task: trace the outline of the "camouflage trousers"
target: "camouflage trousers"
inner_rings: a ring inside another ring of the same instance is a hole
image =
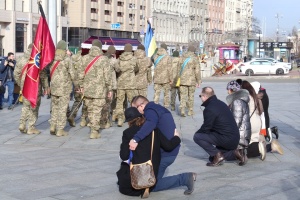
[[[74,98],[75,100],[71,108],[71,110],[69,109],[68,108],[67,115],[69,117],[77,118],[76,117],[79,109],[83,103],[83,101],[81,101],[82,95],[82,94],[75,92],[74,94]],[[87,112],[86,107],[87,106],[83,105],[82,110],[83,115],[87,116]],[[70,115],[72,111],[73,111],[73,112],[72,116],[70,116]]]
[[[23,97],[23,105],[21,113],[20,122],[20,124],[26,124],[27,120],[28,122],[28,127],[30,128],[34,128],[35,126],[35,124],[38,118],[38,113],[41,101],[41,96],[39,95],[37,100],[37,104],[35,108],[32,108],[30,103],[27,99]]]
[[[141,95],[147,98],[147,89],[149,88],[145,88],[141,89],[138,89],[137,91],[138,95]]]
[[[124,107],[124,103],[125,97],[127,94],[127,99],[129,103],[130,103],[133,98],[134,97],[135,97],[137,93],[135,89],[126,89],[122,90],[117,90],[117,98],[116,113],[119,119],[124,119],[124,109],[127,109]],[[128,105],[127,101],[126,104],[127,105]]]
[[[187,107],[190,111],[193,111],[194,104],[194,100],[195,86],[183,86],[181,85],[179,89],[180,91],[180,108],[183,109]]]
[[[51,125],[55,125],[57,130],[61,130],[64,129],[65,125],[66,125],[67,115],[66,115],[69,104],[70,99],[70,95],[69,94],[64,96],[56,96],[52,94],[51,97],[51,119],[50,121]]]
[[[110,110],[111,108],[112,98],[110,98],[106,97],[105,99],[105,103],[102,110],[101,115],[100,121],[100,125],[104,125],[108,122],[111,120],[109,120],[110,118]]]
[[[116,110],[117,98],[117,90],[113,90],[113,96],[111,104],[111,109],[112,115],[115,114],[116,114]],[[127,95],[125,95],[125,98],[123,104],[124,109],[126,109],[128,106],[127,99]]]
[[[171,107],[175,107],[175,105],[177,94],[178,96],[179,102],[180,100],[180,92],[179,87],[171,87]]]
[[[85,97],[85,103],[87,107],[87,111],[90,125],[91,130],[99,131],[100,127],[100,118],[103,107],[107,101],[104,99],[89,98]]]
[[[164,83],[166,84],[154,84],[154,90],[155,92],[154,97],[154,101],[157,105],[159,102],[160,98],[160,94],[163,89],[164,101],[164,107],[169,107],[170,103],[170,84],[168,83]]]

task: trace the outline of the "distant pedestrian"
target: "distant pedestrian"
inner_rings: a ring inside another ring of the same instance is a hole
[[[11,110],[12,108],[13,99],[14,83],[15,82],[14,77],[14,70],[16,63],[14,54],[11,52],[9,52],[7,57],[6,57],[1,61],[0,68],[0,79],[2,79],[2,82],[3,86],[8,88],[8,109]],[[0,109],[1,109],[3,105],[4,93],[1,93],[0,96]]]
[[[247,62],[247,56],[244,56],[243,60],[244,58],[244,62]]]

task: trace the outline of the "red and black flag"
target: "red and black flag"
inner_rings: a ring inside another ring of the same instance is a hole
[[[44,69],[54,58],[55,54],[55,48],[49,29],[43,9],[40,2],[38,2],[41,15],[37,29],[34,42],[32,49],[31,56],[27,65],[27,69],[25,70],[26,74],[24,85],[22,93],[25,98],[30,102],[32,107],[35,108],[37,103],[38,90],[39,80],[39,75],[40,71]]]

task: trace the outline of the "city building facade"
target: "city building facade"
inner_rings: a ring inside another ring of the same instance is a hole
[[[0,55],[6,56],[8,52],[14,52],[17,56],[22,54],[26,50],[28,45],[34,41],[34,39],[38,23],[41,15],[40,14],[37,2],[37,0],[0,0]],[[67,22],[66,18],[61,15],[63,6],[63,0],[57,0],[57,38],[65,38],[65,31],[67,26]],[[48,18],[48,0],[43,0],[42,4],[46,17]]]
[[[146,20],[149,15],[151,17],[150,0],[85,0],[87,1],[79,0],[64,0],[64,9],[66,10],[68,21],[68,37],[69,45],[72,46],[79,47],[83,41],[92,36],[106,36],[122,38],[132,38],[142,40],[145,32],[145,28],[147,24]]]
[[[210,52],[214,52],[218,45],[222,44],[224,40],[224,18],[225,4],[224,0],[209,0],[208,5],[208,14],[207,41],[207,51]]]
[[[208,10],[207,12],[208,0],[180,0],[176,1],[164,0],[153,0],[152,5],[152,25],[154,29],[156,39],[158,46],[162,43],[166,43],[169,47],[169,54],[176,49],[182,51],[186,51],[188,45],[191,44],[195,46],[198,53],[203,52],[206,34],[206,25],[205,16],[207,16]]]

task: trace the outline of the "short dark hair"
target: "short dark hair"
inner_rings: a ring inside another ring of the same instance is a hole
[[[202,89],[202,93],[206,95],[207,97],[211,97],[211,96],[215,95],[214,91],[212,87],[205,87]]]
[[[14,55],[14,53],[10,52],[8,53],[8,57],[10,57],[12,55]]]

